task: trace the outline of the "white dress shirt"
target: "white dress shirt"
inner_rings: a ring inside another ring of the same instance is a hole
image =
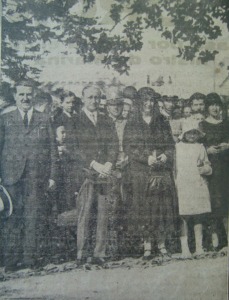
[[[27,111],[28,120],[28,124],[30,124],[33,112],[33,107],[31,108]],[[25,112],[19,108],[18,109],[19,111],[23,120],[24,120]]]
[[[94,125],[95,127],[97,123],[97,111],[92,112],[88,111],[84,106],[83,109],[82,109],[90,120]]]

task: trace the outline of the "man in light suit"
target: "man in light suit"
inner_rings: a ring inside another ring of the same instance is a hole
[[[0,121],[0,177],[3,184],[9,192],[12,198],[14,210],[12,216],[6,222],[3,229],[5,238],[4,243],[4,262],[6,270],[13,271],[20,267],[35,267],[41,255],[42,247],[44,243],[43,236],[47,229],[45,228],[47,217],[47,213],[49,209],[45,193],[48,189],[52,189],[55,187],[57,151],[52,129],[46,114],[36,111],[33,107],[33,83],[26,81],[17,82],[14,96],[16,103],[16,109],[2,115]]]
[[[103,264],[106,253],[108,226],[107,198],[109,195],[109,190],[111,186],[109,183],[109,177],[115,164],[118,153],[118,145],[117,138],[114,134],[113,125],[107,117],[98,113],[99,104],[101,96],[99,88],[92,86],[87,86],[83,89],[82,96],[83,108],[79,118],[78,128],[79,148],[82,154],[85,158],[85,164],[87,173],[87,177],[79,193],[77,207],[78,213],[77,236],[77,257],[80,262],[85,256],[85,247],[92,233],[92,228],[90,228],[90,223],[93,218],[96,220],[95,246],[93,252],[94,262]]]

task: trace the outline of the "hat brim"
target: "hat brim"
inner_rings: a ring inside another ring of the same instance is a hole
[[[203,138],[206,134],[199,129],[195,128],[189,130],[187,130],[183,132],[179,135],[178,139],[181,140],[183,139],[185,134],[188,132],[193,131],[193,130],[198,132],[200,136],[200,138]]]

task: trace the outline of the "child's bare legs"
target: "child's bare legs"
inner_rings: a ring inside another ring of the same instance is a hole
[[[170,255],[168,253],[165,245],[166,235],[165,233],[161,233],[157,239],[157,241],[158,249],[164,261],[165,260],[170,260]]]
[[[198,255],[200,255],[204,253],[203,246],[203,225],[201,224],[195,224],[194,226],[195,242],[196,246],[196,250],[195,254]]]
[[[188,229],[187,218],[184,218],[183,216],[182,221],[181,230],[181,234],[180,239],[182,252],[181,257],[184,258],[191,258],[191,253],[189,249],[188,242]]]
[[[217,249],[219,245],[219,241],[217,231],[217,221],[218,220],[214,219],[213,218],[211,226],[211,230],[212,234],[211,232],[212,240],[212,245],[214,249]]]
[[[148,238],[149,239],[145,239],[144,242],[144,258],[149,258],[151,255],[151,240]]]

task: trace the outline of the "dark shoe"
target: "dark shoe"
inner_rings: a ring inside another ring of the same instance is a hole
[[[24,265],[22,264],[13,264],[15,265],[11,265],[5,266],[5,273],[10,273],[18,271],[22,269],[24,269]]]
[[[103,266],[106,262],[106,258],[100,257],[93,257],[92,262],[92,264],[97,264],[95,265]]]
[[[82,259],[78,259],[76,260],[77,266],[81,266],[84,265],[87,261],[87,259],[85,258],[80,258]]]

